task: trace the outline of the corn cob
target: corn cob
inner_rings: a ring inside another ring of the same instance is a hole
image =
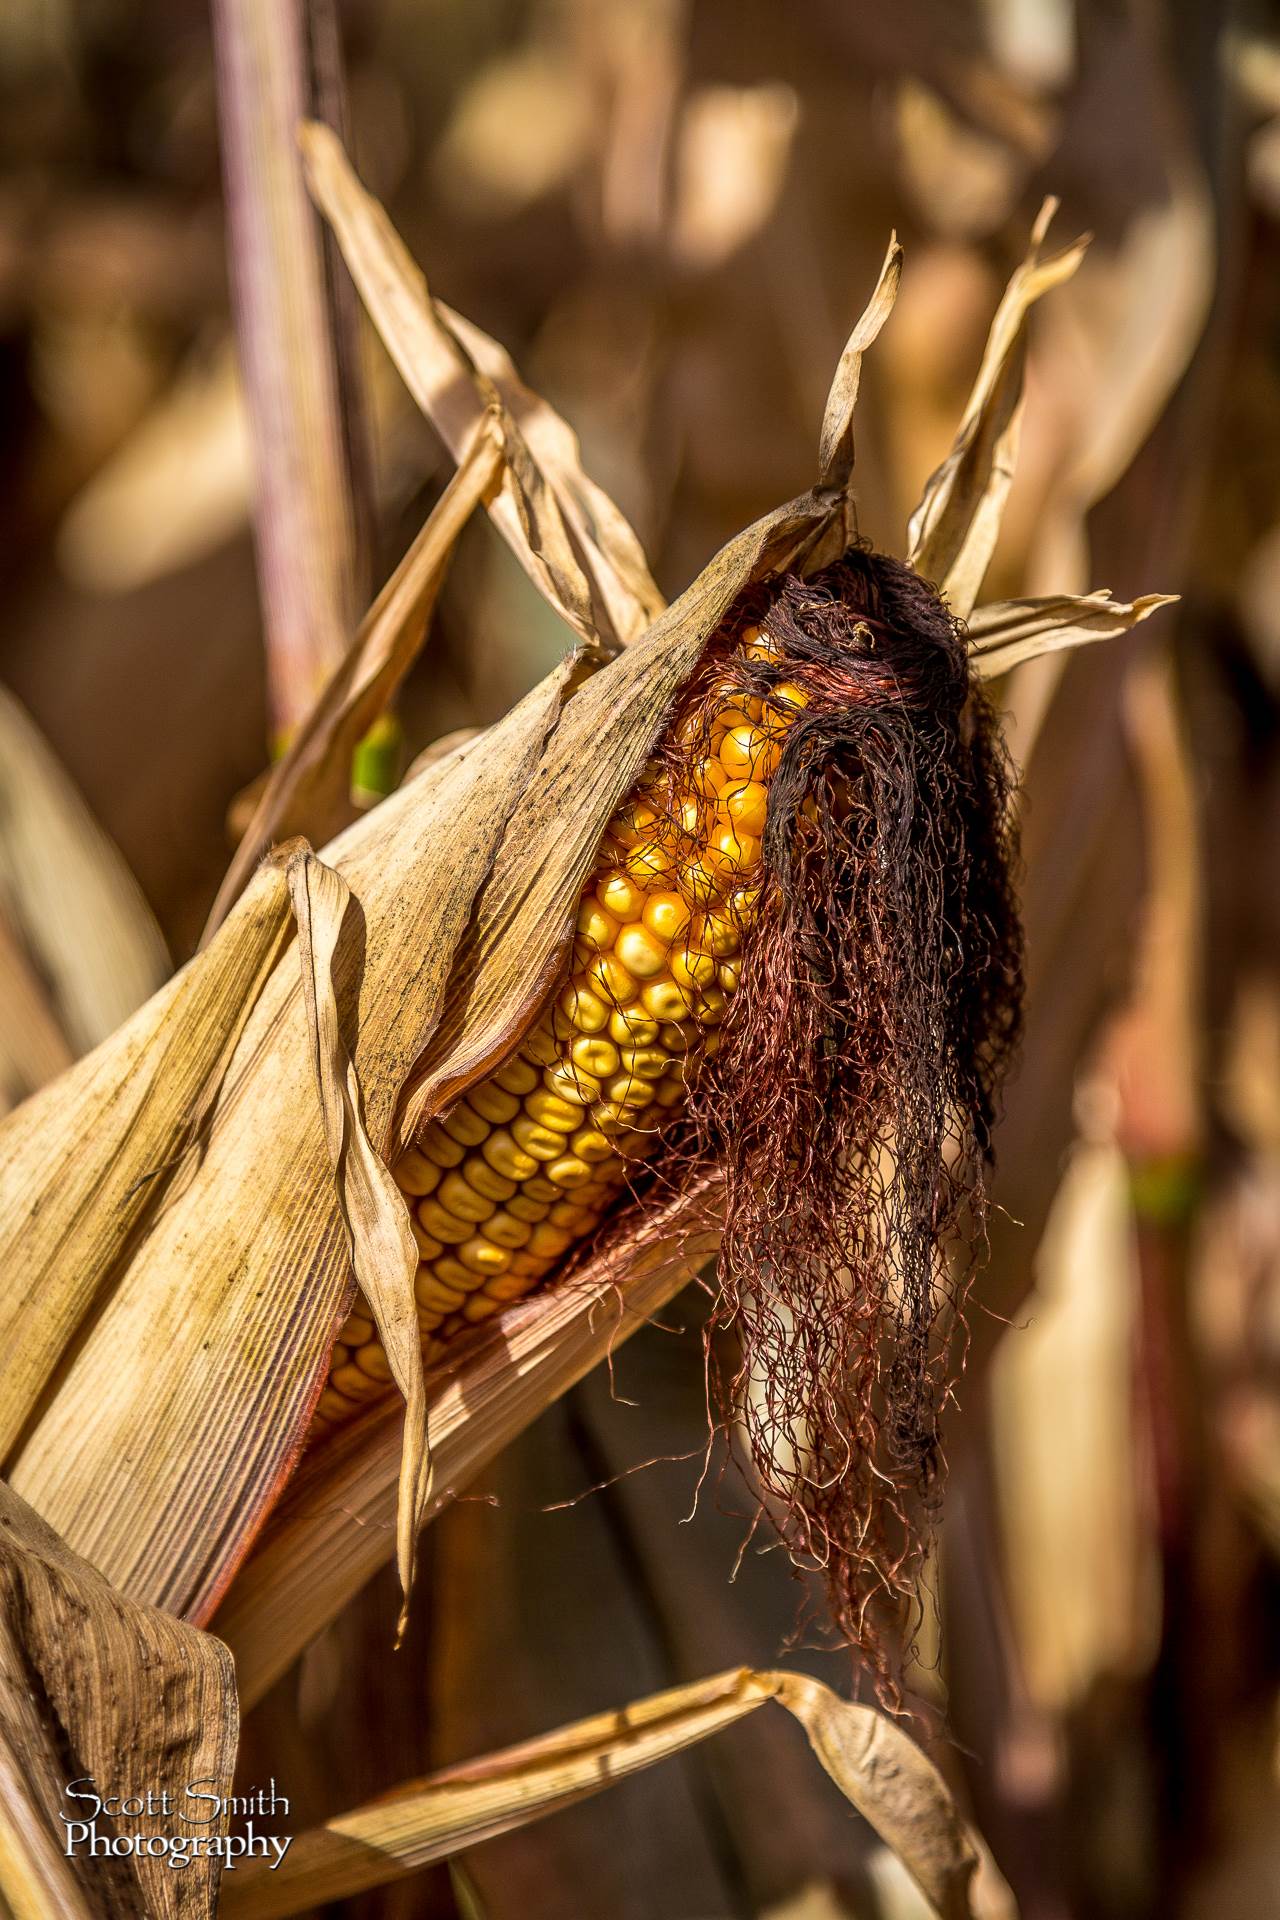
[[[740,946],[755,905],[769,782],[781,756],[783,737],[808,698],[802,686],[783,680],[762,696],[743,693],[723,664],[709,691],[693,699],[674,732],[680,752],[669,769],[654,762],[607,829],[598,864],[581,897],[570,979],[510,1059],[429,1126],[393,1170],[409,1206],[420,1255],[415,1290],[425,1358],[430,1362],[453,1335],[533,1290],[574,1246],[593,1233],[624,1185],[629,1166],[649,1156],[683,1104],[687,1079],[718,1045],[718,1031],[738,983]],[[363,1298],[340,1331],[316,1418],[334,1423],[388,1388],[392,1375]],[[763,629],[749,626],[738,649],[742,660],[782,669],[778,648]]]

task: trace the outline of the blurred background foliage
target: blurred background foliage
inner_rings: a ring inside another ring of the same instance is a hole
[[[1021,465],[987,593],[1177,591],[1182,603],[1124,642],[1020,669],[1003,690],[1024,787],[1031,1020],[1001,1139],[997,1221],[951,1436],[951,1485],[920,1645],[917,1709],[1031,1920],[1259,1920],[1280,1910],[1280,609],[1280,50],[1270,14],[1201,0],[816,0],[785,10],[763,0],[346,0],[338,9],[354,156],[444,298],[498,337],[581,434],[588,468],[630,515],[670,596],[737,527],[809,483],[826,382],[895,225],[908,250],[901,302],[864,372],[857,467],[862,530],[891,549],[964,404],[993,307],[1043,192],[1062,196],[1055,236],[1096,235],[1082,272],[1035,314]],[[250,522],[253,476],[232,340],[210,23],[203,0],[9,0],[0,13],[0,741],[0,1100],[11,1105],[104,1034],[195,946],[272,732]],[[794,1619],[797,1591],[775,1554],[742,1562],[731,1480],[688,1513],[704,1430],[694,1296],[620,1358],[544,1418],[428,1535],[430,1574],[410,1648],[392,1660],[393,1582],[380,1580],[248,1720],[244,1779],[277,1778],[302,1826],[418,1771],[735,1660],[770,1664]],[[443,1871],[343,1906],[343,1914],[908,1920],[920,1903],[807,1762],[798,1733],[763,1716],[697,1753]],[[567,636],[483,522],[469,529],[399,710],[406,762],[442,732],[494,719],[559,656]],[[447,480],[451,462],[367,340],[371,459],[363,508],[370,586],[383,579]]]

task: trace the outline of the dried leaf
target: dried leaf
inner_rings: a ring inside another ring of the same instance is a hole
[[[282,870],[264,867],[208,949],[118,1037],[8,1119],[0,1133],[0,1236],[6,1235],[13,1281],[1,1305],[0,1407],[10,1439],[13,1485],[125,1591],[183,1613],[209,1605],[242,1556],[295,1460],[351,1290],[347,1243],[319,1111],[300,971],[285,951],[291,913]],[[328,853],[356,897],[354,937],[340,948],[334,989],[363,1095],[368,1136],[385,1142],[399,1089],[435,1020],[450,961],[508,813],[522,793],[564,693],[561,670],[484,737],[484,752],[463,749],[365,817]],[[218,1090],[180,1180],[156,1181],[197,1119],[202,1089]],[[31,1411],[77,1329],[82,1335],[36,1418]]]
[[[419,1258],[407,1207],[386,1164],[376,1155],[365,1129],[358,1083],[343,1037],[335,986],[335,957],[352,896],[345,880],[304,846],[289,856],[287,872],[297,928],[303,990],[326,1141],[356,1279],[370,1307],[394,1378],[406,1403],[399,1484],[397,1558],[405,1604],[412,1589],[416,1544],[430,1487],[425,1384],[414,1285]]]
[[[470,514],[495,480],[502,456],[495,419],[487,413],[466,447],[458,469],[424,525],[364,619],[350,649],[293,736],[286,754],[272,767],[210,914],[205,939],[218,926],[268,843],[298,833],[325,840],[342,822],[349,790],[351,757],[357,744],[390,701],[422,645],[430,612],[456,541]]]
[[[457,460],[496,392],[505,400],[503,426],[508,462],[488,510],[537,587],[590,647],[616,648],[644,629],[662,604],[631,528],[581,470],[576,437],[557,414],[519,385],[506,355],[491,340],[440,308],[381,206],[361,187],[333,133],[313,123],[300,134],[311,192],[333,227],[356,285],[408,388]],[[482,363],[499,356],[493,375]]]
[[[986,679],[998,677],[1025,660],[1064,649],[1086,645],[1130,630],[1163,606],[1175,604],[1178,596],[1155,594],[1144,596],[1132,603],[1115,602],[1105,588],[1084,596],[1065,595],[985,604],[974,610],[967,623],[975,673]]]
[[[72,1553],[30,1508],[0,1482],[0,1909],[22,1920],[132,1920],[141,1912],[171,1920],[206,1920],[215,1912],[220,1862],[198,1857],[176,1872],[165,1857],[130,1854],[113,1858],[109,1869],[82,1850],[66,1855],[67,1834],[58,1815],[88,1811],[65,1798],[67,1786],[96,1779],[102,1792],[168,1790],[178,1804],[193,1781],[223,1796],[230,1792],[239,1730],[233,1668],[228,1652],[217,1640],[167,1616],[124,1600],[95,1569]],[[149,1835],[174,1831],[174,1820],[143,1814],[118,1831]],[[224,1813],[201,1831],[225,1835],[229,1821]],[[121,1776],[122,1756],[128,1755],[128,1776]]]
[[[681,1288],[718,1249],[715,1188],[710,1187],[651,1210],[641,1232],[627,1225],[566,1282],[541,1291],[468,1337],[428,1379],[434,1489],[428,1513],[437,1512],[541,1411],[614,1350]],[[233,1649],[242,1703],[254,1703],[393,1554],[401,1412],[394,1400],[375,1406],[308,1453],[216,1615],[216,1631]]]
[[[877,285],[867,306],[846,343],[831,384],[820,437],[819,469],[822,485],[846,488],[854,467],[853,418],[857,402],[864,354],[880,333],[895,304],[905,256],[896,235],[892,233]]]
[[[9,1282],[0,1299],[0,1451],[10,1451],[39,1402],[45,1386],[110,1280],[131,1236],[167,1190],[226,1064],[255,996],[278,956],[288,917],[288,895],[280,875],[267,871],[247,892],[222,937],[199,965],[185,969],[100,1048],[12,1114],[0,1130],[0,1231]]]
[[[957,613],[965,618],[973,607],[996,542],[1016,459],[1019,434],[1026,317],[1034,302],[1075,273],[1088,243],[1086,238],[1042,261],[1038,253],[1057,202],[1047,199],[1034,226],[1027,256],[1013,274],[991,326],[983,360],[951,452],[929,480],[908,527],[908,561],[920,574],[938,584]]]
[[[969,1886],[979,1857],[938,1771],[902,1730],[871,1708],[848,1704],[816,1681],[798,1674],[740,1669],[675,1688],[405,1786],[298,1838],[277,1872],[247,1864],[227,1886],[222,1909],[228,1920],[275,1920],[417,1871],[423,1866],[559,1810],[727,1728],[772,1699],[798,1717],[821,1764],[913,1875],[941,1920],[981,1920]]]

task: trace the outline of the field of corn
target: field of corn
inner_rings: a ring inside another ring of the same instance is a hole
[[[5,0],[0,41],[0,1920],[1269,1920],[1280,1913],[1280,35],[1264,9],[1187,0],[378,0]]]

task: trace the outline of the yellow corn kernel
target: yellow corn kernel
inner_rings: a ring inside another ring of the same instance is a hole
[[[539,1084],[540,1068],[518,1053],[503,1066],[495,1071],[492,1076],[493,1081],[507,1093],[520,1097],[531,1091]]]
[[[433,1121],[423,1134],[419,1144],[424,1155],[442,1169],[447,1169],[458,1165],[464,1157],[464,1148],[444,1133],[437,1121]]]
[[[573,1065],[598,1081],[617,1070],[619,1056],[618,1049],[611,1040],[593,1036],[579,1039],[572,1044],[570,1052]]]
[[[611,837],[623,847],[632,847],[652,834],[652,830],[658,824],[658,816],[653,807],[645,802],[633,802],[619,809],[610,822],[608,830]]]
[[[546,1161],[559,1158],[564,1150],[564,1139],[562,1135],[538,1123],[522,1112],[512,1123],[510,1132],[518,1147],[537,1161]]]
[[[658,1024],[688,1020],[693,1014],[692,1000],[672,978],[652,983],[644,989],[641,998],[646,1011]]]
[[[695,918],[690,929],[689,946],[719,958],[730,957],[738,952],[740,943],[739,927],[733,913],[721,910],[700,915]]]
[[[587,980],[575,977],[563,991],[557,1003],[558,1010],[570,1027],[584,1033],[601,1033],[609,1023],[610,1005],[591,988]]]
[[[534,1262],[529,1276],[512,1272],[485,1281],[484,1286],[485,1293],[496,1302],[505,1302],[521,1298],[529,1291],[529,1278],[541,1278],[545,1272],[547,1263],[543,1260]]]
[[[672,854],[659,842],[651,840],[639,844],[628,852],[625,863],[627,874],[643,888],[660,887],[672,871]]]
[[[477,1235],[458,1248],[457,1257],[461,1264],[472,1273],[486,1277],[504,1272],[510,1264],[512,1256],[510,1251],[492,1243],[482,1235]],[[542,1228],[533,1228],[530,1232],[535,1236]]]
[[[737,780],[768,781],[776,769],[781,753],[781,743],[750,724],[739,724],[729,729],[719,746],[719,757],[728,775]]]
[[[507,1201],[518,1191],[516,1182],[506,1178],[495,1172],[481,1156],[473,1153],[467,1156],[460,1171],[467,1182],[479,1194],[486,1199],[498,1203]]]
[[[716,961],[712,956],[690,947],[682,947],[672,951],[670,962],[671,977],[679,987],[691,993],[699,988],[713,984],[716,976]]]
[[[616,943],[616,960],[626,971],[632,982],[651,980],[665,972],[667,961],[667,943],[660,939],[641,922],[622,927]],[[636,997],[636,990],[633,983],[630,994],[617,997],[623,1005]],[[604,966],[608,964],[606,957],[597,964]]]
[[[485,1236],[497,1245],[512,1251],[518,1251],[527,1244],[535,1224],[519,1219],[507,1210],[500,1210],[486,1221],[484,1227]]]
[[[398,1159],[393,1170],[396,1183],[403,1193],[417,1198],[433,1192],[441,1177],[441,1168],[415,1147],[410,1147]]]
[[[675,891],[660,891],[652,894],[645,900],[641,917],[644,927],[665,946],[670,946],[684,931],[689,924],[692,911],[683,897]]]
[[[565,1101],[584,1107],[600,1097],[600,1084],[598,1078],[584,1071],[571,1057],[545,1069],[543,1076],[543,1086],[549,1093]]]
[[[418,1202],[418,1219],[431,1237],[447,1245],[459,1243],[469,1237],[473,1229],[473,1223],[462,1219],[443,1208],[433,1196]]]
[[[506,1124],[519,1109],[519,1099],[489,1081],[469,1088],[465,1096],[466,1102],[489,1126]]]
[[[767,817],[768,788],[760,781],[742,781],[726,788],[720,799],[720,809],[738,834],[758,837],[763,835]]]
[[[576,1103],[570,1102],[553,1094],[544,1088],[539,1088],[525,1097],[524,1110],[530,1117],[541,1125],[561,1133],[573,1131],[581,1124],[582,1107]]]
[[[552,1028],[552,1024],[549,1020],[534,1029],[522,1044],[521,1053],[524,1059],[540,1068],[545,1068],[553,1064],[559,1057],[559,1045]]]
[[[622,924],[633,920],[639,916],[645,903],[645,893],[625,873],[613,873],[597,885],[596,898],[617,923]]]
[[[740,835],[733,826],[720,828],[712,834],[704,858],[706,865],[723,875],[736,875],[755,866],[761,857],[761,841],[752,835]]]
[[[431,1269],[420,1268],[415,1285],[415,1298],[419,1307],[430,1313],[444,1314],[455,1311],[465,1302],[467,1289],[451,1287]]]
[[[384,1349],[378,1341],[370,1340],[359,1348],[354,1357],[355,1364],[372,1379],[384,1385],[390,1382],[393,1377]]]
[[[360,1402],[368,1400],[381,1394],[383,1384],[352,1362],[348,1362],[332,1370],[330,1377],[334,1388],[349,1400]]]
[[[743,650],[747,657],[756,660],[770,661],[780,657],[780,650],[777,644],[763,627],[749,627],[743,634]]]
[[[558,1161],[550,1163],[547,1168],[548,1177],[556,1186],[570,1190],[586,1185],[592,1178],[592,1168],[579,1155],[568,1155]]]
[[[588,896],[580,907],[576,923],[578,934],[594,952],[604,952],[611,948],[617,935],[619,923],[592,896]]]
[[[528,1250],[531,1255],[544,1258],[559,1258],[573,1243],[573,1235],[566,1230],[553,1227],[548,1223],[542,1223],[533,1230]]]
[[[509,1132],[499,1128],[482,1144],[481,1151],[486,1162],[497,1172],[507,1178],[522,1182],[533,1176],[537,1170],[537,1160],[519,1147]]]
[[[622,1006],[634,1001],[639,990],[637,980],[617,954],[605,954],[597,957],[588,969],[587,978],[591,987],[609,1007]],[[605,1017],[594,1031],[601,1031],[608,1025],[608,1010]]]
[[[479,1194],[466,1179],[464,1169],[450,1172],[442,1181],[435,1197],[441,1206],[447,1209],[452,1216],[464,1221],[480,1222],[488,1218],[495,1210],[495,1203]]]
[[[552,1200],[530,1196],[527,1189],[528,1182],[525,1189],[515,1195],[509,1202],[506,1210],[519,1220],[534,1224],[547,1217]],[[558,1187],[548,1184],[548,1190],[552,1196],[558,1195]]]
[[[410,1223],[420,1259],[428,1261],[443,1252],[442,1242],[427,1233],[416,1213],[411,1210]]]
[[[478,1290],[467,1298],[461,1311],[465,1320],[471,1323],[478,1323],[501,1311],[503,1303],[482,1291]]]
[[[620,1057],[620,1065],[623,1073],[629,1077],[652,1081],[662,1077],[669,1063],[669,1053],[660,1046],[624,1050]]]
[[[591,1128],[584,1128],[568,1143],[577,1159],[590,1165],[612,1159],[615,1152],[614,1143],[605,1133]]]
[[[609,1029],[610,1038],[620,1047],[653,1045],[658,1035],[658,1024],[647,1013],[642,1004],[634,1003],[629,1007],[617,1009],[611,1018]],[[597,1087],[596,1098],[601,1097]]]
[[[647,1080],[627,1073],[621,1073],[608,1083],[605,1090],[609,1101],[626,1108],[640,1108],[649,1104],[653,1098],[652,1084]]]
[[[475,1110],[464,1104],[455,1107],[447,1114],[441,1116],[439,1123],[449,1137],[463,1148],[478,1146],[487,1136],[491,1126]]]

